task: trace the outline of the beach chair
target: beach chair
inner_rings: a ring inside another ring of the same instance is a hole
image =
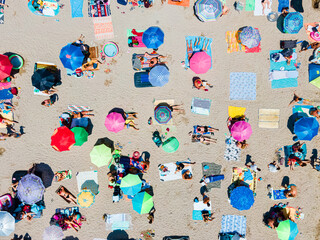
[[[153,87],[149,81],[149,73],[147,72],[138,72],[134,74],[134,84],[136,88],[142,88],[149,87]]]
[[[89,47],[89,53],[90,55],[89,54],[90,59],[98,59],[99,57],[99,50],[97,46],[93,47]]]

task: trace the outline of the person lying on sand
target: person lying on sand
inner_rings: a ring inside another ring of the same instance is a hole
[[[296,197],[297,195],[297,189],[296,185],[292,184],[290,184],[284,188],[286,188],[286,190],[284,192],[285,197],[289,198],[290,197]]]
[[[195,135],[191,133],[193,132],[189,132],[189,134],[191,137],[192,142],[198,142],[208,145],[211,143],[216,143],[217,139],[212,139],[209,137],[201,135]]]
[[[191,180],[192,178],[192,172],[191,174],[190,170],[186,170],[186,171],[182,173],[182,178],[186,180]]]
[[[293,104],[303,104],[308,105],[312,104],[312,102],[306,99],[304,99],[300,97],[294,92],[294,95],[292,100],[291,101],[288,106],[292,105]]]
[[[197,125],[196,129],[196,133],[204,134],[207,133],[215,133],[213,132],[218,131],[220,130],[209,126],[203,126]]]
[[[196,162],[187,161],[183,162],[176,161],[178,162],[174,163],[176,164],[176,169],[175,174],[178,172],[183,170],[184,168],[195,164]]]
[[[203,80],[198,77],[194,77],[193,80],[193,86],[199,90],[209,91],[208,90],[206,87],[207,86],[211,88],[214,86],[208,83],[206,82],[208,81]]]

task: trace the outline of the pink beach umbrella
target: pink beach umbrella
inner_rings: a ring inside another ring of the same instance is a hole
[[[212,65],[211,61],[211,57],[205,52],[201,51],[202,52],[198,52],[194,53],[190,60],[190,68],[194,73],[199,74],[203,74],[207,72],[211,67]]]
[[[113,113],[108,114],[105,121],[105,125],[108,130],[109,131],[117,133],[123,129],[125,124],[125,120],[122,114],[115,112],[111,112]]]
[[[234,139],[238,141],[241,141],[249,139],[252,133],[252,130],[251,125],[247,122],[243,121],[239,121],[235,123],[234,123],[231,129],[231,134]]]

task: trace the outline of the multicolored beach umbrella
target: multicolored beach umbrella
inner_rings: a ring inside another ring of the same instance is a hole
[[[165,124],[169,122],[172,117],[171,110],[166,106],[157,106],[154,111],[154,116],[156,121],[160,124]]]
[[[286,33],[293,34],[297,34],[303,26],[303,16],[298,12],[291,12],[285,17],[283,25],[283,29]]]
[[[294,240],[297,235],[298,235],[299,231],[296,223],[288,219],[289,220],[282,221],[280,222],[278,227],[276,229],[278,236],[279,239],[282,240]]]
[[[130,174],[129,174],[125,176],[121,181],[120,187],[122,191],[125,195],[134,195],[141,191],[142,183],[142,182],[138,175]]]
[[[77,196],[77,202],[80,207],[84,208],[88,208],[92,206],[95,201],[95,196],[90,190],[86,189],[87,190],[82,190]]]
[[[149,213],[152,208],[154,205],[152,196],[150,195],[146,192],[141,192],[137,194],[136,194],[132,201],[133,209],[140,214],[144,214]]]
[[[253,48],[259,46],[261,39],[261,37],[258,29],[252,28],[254,27],[248,26],[250,27],[246,27],[242,30],[241,30],[239,38],[242,44],[249,48]]]
[[[195,13],[200,20],[204,22],[209,21],[214,21],[218,18],[219,18],[222,13],[223,3],[219,0],[198,0],[195,4]]]

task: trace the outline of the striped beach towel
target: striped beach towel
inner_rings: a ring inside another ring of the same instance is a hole
[[[227,31],[226,34],[226,41],[228,45],[227,52],[227,53],[238,52],[245,52],[245,46],[241,45],[237,40],[237,31]]]
[[[94,26],[94,30],[95,38],[98,40],[106,39],[110,39],[114,38],[114,36],[112,20],[111,16],[106,16],[108,17],[94,17],[92,18]]]
[[[68,109],[73,112],[73,111],[80,112],[85,111],[89,111],[91,110],[89,106],[72,105],[68,105]]]
[[[104,17],[111,16],[111,12],[110,5],[104,4],[92,4],[94,5],[89,5],[89,9],[88,13],[89,17]]]

